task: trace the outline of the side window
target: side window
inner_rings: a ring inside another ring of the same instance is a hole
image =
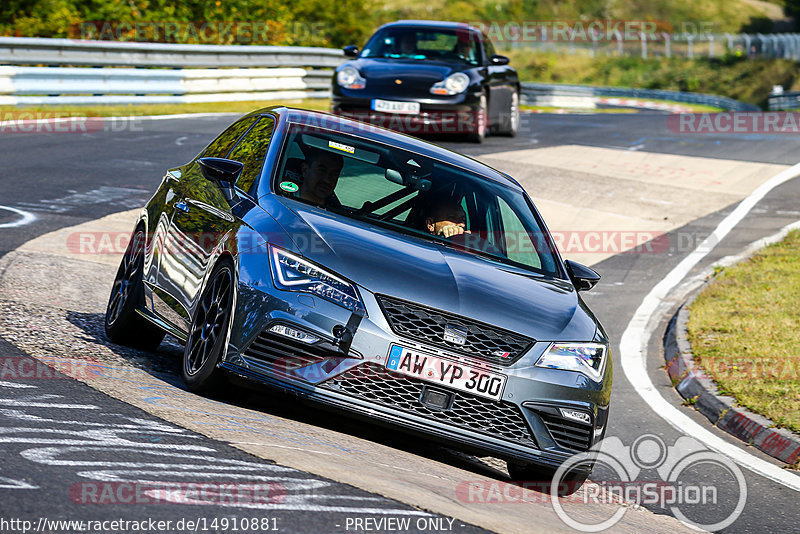
[[[541,260],[533,240],[512,208],[507,204],[503,198],[498,197],[499,210],[503,228],[504,247],[507,257],[512,260],[523,264],[537,268],[542,268]]]
[[[239,142],[231,152],[229,158],[243,163],[244,168],[235,186],[248,193],[261,172],[267,150],[274,129],[274,118],[264,115]]]
[[[210,144],[202,154],[203,157],[211,157],[226,158],[231,149],[242,134],[253,124],[257,117],[246,117],[236,122],[229,127]]]
[[[492,56],[496,54],[495,48],[494,47],[490,40],[485,36],[483,36],[483,42],[485,50],[487,61]]]

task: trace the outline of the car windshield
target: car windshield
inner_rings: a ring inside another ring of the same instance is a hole
[[[399,28],[395,27],[380,30],[371,38],[362,52],[360,57],[369,58],[383,58],[465,62],[477,66],[480,55],[477,39],[474,34],[464,29],[425,29]]]
[[[306,126],[292,125],[275,180],[275,190],[279,195],[317,206],[386,229],[392,230],[547,276],[560,277],[553,245],[526,197],[514,188],[447,163],[360,137]]]

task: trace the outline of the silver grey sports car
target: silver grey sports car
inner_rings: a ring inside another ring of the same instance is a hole
[[[188,389],[200,392],[229,387],[228,372],[248,377],[322,405],[421,434],[476,453],[504,458],[514,479],[547,480],[564,461],[590,448],[605,433],[612,380],[612,361],[605,331],[579,295],[600,280],[595,271],[561,258],[542,219],[528,195],[514,179],[479,162],[412,137],[327,114],[276,106],[253,112],[234,122],[190,162],[167,171],[160,186],[141,212],[114,283],[106,314],[106,333],[115,342],[154,348],[167,332],[185,343],[182,371]],[[567,477],[579,485],[590,472],[590,462]]]

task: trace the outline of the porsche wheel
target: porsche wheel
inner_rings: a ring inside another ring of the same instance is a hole
[[[155,349],[160,343],[165,335],[163,331],[138,314],[136,310],[144,305],[144,287],[143,283],[145,234],[143,230],[137,229],[134,234],[119,266],[109,299],[105,316],[105,331],[109,339],[115,343],[133,346],[150,350]]]
[[[233,265],[229,260],[223,260],[214,270],[201,297],[193,318],[184,352],[182,370],[183,378],[189,390],[198,393],[211,392],[220,388],[225,380],[224,371],[218,365],[225,349],[227,334],[233,299]]]
[[[482,143],[487,135],[489,129],[488,112],[488,107],[486,95],[481,94],[479,108],[475,113],[474,122],[474,131],[467,137],[471,142],[478,143]]]
[[[498,131],[499,134],[510,137],[515,137],[518,132],[520,121],[519,93],[515,91],[512,96],[508,109],[504,115],[502,126]]]

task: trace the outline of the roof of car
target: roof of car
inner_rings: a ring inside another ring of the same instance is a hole
[[[381,28],[398,26],[421,27],[456,29],[468,29],[475,32],[481,33],[480,29],[462,22],[444,21],[420,20],[400,20],[382,25]]]
[[[377,126],[353,120],[327,113],[283,106],[275,106],[255,111],[253,115],[268,112],[277,113],[284,116],[288,122],[338,131],[362,137],[449,163],[460,167],[503,184],[520,189],[522,188],[513,178],[482,163],[466,156],[420,139]]]

